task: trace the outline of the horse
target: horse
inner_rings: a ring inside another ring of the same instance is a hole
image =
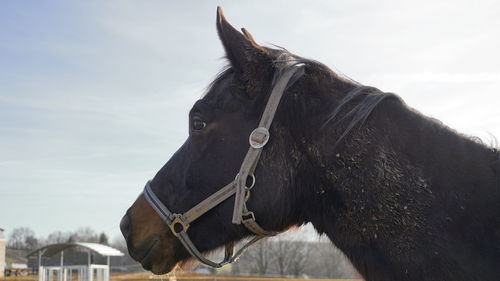
[[[189,113],[189,135],[186,141],[148,183],[144,191],[127,211],[120,224],[130,255],[146,269],[158,274],[170,272],[177,264],[190,260],[192,256],[209,265],[220,266],[236,259],[232,247],[236,242],[253,237],[252,241],[310,222],[319,234],[325,234],[346,256],[366,281],[398,280],[421,281],[500,280],[500,154],[498,150],[473,138],[465,136],[409,107],[398,95],[367,86],[335,73],[322,63],[295,55],[282,48],[259,46],[247,30],[238,31],[228,23],[221,10],[217,8],[216,27],[229,64],[210,85],[204,96],[194,104]],[[204,258],[203,254],[224,246],[228,255],[224,262],[216,263]]]

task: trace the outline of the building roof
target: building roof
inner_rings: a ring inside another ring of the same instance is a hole
[[[12,263],[7,265],[7,268],[14,269],[26,269],[28,268],[27,264],[23,263]]]
[[[78,242],[72,243],[65,243],[53,244],[42,247],[28,254],[27,256],[31,256],[39,253],[40,252],[45,256],[52,256],[66,249],[76,247],[85,248],[97,253],[103,256],[123,256],[124,254],[120,251],[116,249],[106,245],[96,243]]]

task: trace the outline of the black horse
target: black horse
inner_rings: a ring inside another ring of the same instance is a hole
[[[248,136],[257,125],[273,87],[277,60],[285,55],[304,66],[304,74],[285,90],[270,130],[271,136],[255,169],[256,181],[247,205],[255,214],[258,224],[267,230],[284,231],[291,227],[311,222],[319,233],[325,233],[335,245],[342,250],[366,280],[458,281],[463,280],[500,281],[500,218],[499,151],[463,135],[415,111],[395,95],[362,85],[338,75],[320,63],[293,55],[284,50],[259,46],[245,29],[242,34],[227,22],[219,9],[217,15],[217,29],[230,64],[213,82],[205,96],[194,105],[190,112],[189,135],[186,141],[151,181],[150,186],[159,199],[174,212],[185,212],[232,180],[237,174],[248,147]],[[168,272],[179,262],[189,259],[189,254],[141,194],[120,223],[131,256],[142,264],[144,268],[158,274]],[[230,222],[235,200],[231,197],[206,213],[190,225],[189,234],[194,244],[203,253],[253,235],[246,227]]]

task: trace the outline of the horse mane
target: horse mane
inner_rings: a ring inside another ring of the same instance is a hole
[[[398,96],[392,93],[383,92],[376,88],[368,86],[359,85],[345,95],[339,102],[331,114],[327,117],[326,121],[322,124],[322,128],[331,122],[335,120],[334,126],[338,125],[342,122],[347,122],[345,129],[337,140],[335,146],[348,134],[356,127],[361,127],[365,122],[377,105],[386,99],[393,98],[401,100]],[[347,105],[355,101],[355,99],[359,101],[349,109]],[[347,112],[339,117],[339,114],[346,108]]]
[[[325,121],[321,124],[320,129],[325,127],[331,123],[335,126],[343,124],[345,128],[334,144],[335,148],[353,129],[362,127],[375,108],[383,101],[390,98],[393,98],[403,102],[400,97],[393,93],[384,92],[374,87],[366,86],[341,73],[334,72],[328,67],[322,63],[314,60],[304,58],[291,54],[286,50],[282,48],[281,52],[286,53],[293,62],[297,64],[304,64],[329,77],[333,80],[349,85],[350,89],[344,94],[340,101],[336,102],[331,113],[327,117]],[[326,91],[326,95],[332,95],[332,91]]]
[[[273,85],[281,75],[285,67],[283,62],[288,62],[288,66],[303,64],[310,68],[331,78],[332,79],[349,85],[350,88],[333,107],[331,112],[320,126],[321,129],[333,123],[333,127],[343,125],[344,129],[335,142],[334,147],[338,145],[347,135],[355,129],[362,127],[373,111],[379,104],[387,99],[394,99],[399,101],[404,105],[404,101],[396,94],[389,92],[384,92],[374,87],[364,85],[343,74],[332,71],[329,67],[318,61],[301,57],[291,53],[283,47],[272,45],[278,49],[265,48],[276,58],[273,61],[275,68],[271,86]],[[229,62],[218,72],[215,78],[207,87],[203,97],[210,95],[211,90],[215,88],[227,78],[234,73],[234,68]],[[487,145],[478,137],[463,135],[445,125],[440,121],[432,118],[427,117],[425,118],[439,126],[452,131],[458,135],[480,145],[498,150],[498,145],[491,144]],[[225,104],[230,98],[226,95],[213,93],[213,103],[218,105]],[[324,94],[331,95],[332,93],[328,91]],[[298,76],[291,80],[300,79]]]
[[[332,77],[332,79],[346,83],[352,86],[335,105],[332,111],[321,125],[321,129],[334,122],[332,126],[337,126],[344,125],[344,129],[334,145],[335,148],[340,142],[344,138],[354,129],[362,127],[375,108],[382,102],[388,99],[393,99],[398,101],[403,105],[406,103],[398,95],[390,92],[384,92],[375,87],[363,85],[344,74],[335,72],[320,62],[292,55],[297,61],[308,65],[323,73]],[[423,117],[430,122],[444,130],[449,131],[455,134],[459,137],[470,141],[489,150],[493,150],[499,152],[499,172],[500,170],[500,148],[497,140],[494,135],[490,144],[486,144],[481,138],[474,136],[466,135],[455,130],[442,123],[440,120],[425,116],[413,108],[407,108],[411,111]]]

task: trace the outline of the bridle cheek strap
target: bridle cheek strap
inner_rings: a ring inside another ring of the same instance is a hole
[[[254,213],[248,210],[246,203],[249,198],[251,190],[255,184],[256,180],[254,172],[264,147],[270,138],[269,129],[284,91],[296,81],[304,72],[304,65],[295,63],[288,55],[284,54],[278,58],[275,76],[276,82],[273,86],[269,99],[263,113],[258,127],[249,135],[249,149],[243,161],[239,172],[234,180],[183,214],[172,213],[158,198],[151,189],[150,180],[146,185],[143,192],[144,197],[183,245],[190,254],[204,264],[217,268],[234,261],[250,246],[264,237],[275,235],[279,232],[264,230],[256,221]],[[187,233],[189,224],[233,195],[235,195],[235,202],[232,223],[241,224],[256,235],[234,254],[234,242],[226,244],[224,260],[217,263],[205,258],[192,242]],[[246,186],[249,178],[252,180],[250,186]]]
[[[254,217],[252,212],[246,211],[246,206],[245,193],[253,187],[246,187],[247,176],[253,176],[255,182],[254,172],[264,147],[267,143],[270,137],[269,130],[275,115],[277,109],[286,88],[290,86],[299,77],[304,74],[303,64],[297,64],[287,59],[278,62],[278,68],[276,71],[279,78],[274,85],[258,126],[257,128],[253,130],[249,137],[249,142],[250,146],[240,168],[237,179],[237,184],[232,221],[235,224],[243,223],[246,227],[249,223],[253,226],[250,230],[257,234],[253,229],[256,227],[260,233],[262,228],[254,224],[255,219],[245,222],[244,216]],[[279,67],[280,62],[285,66]],[[282,59],[281,56],[278,60]]]

